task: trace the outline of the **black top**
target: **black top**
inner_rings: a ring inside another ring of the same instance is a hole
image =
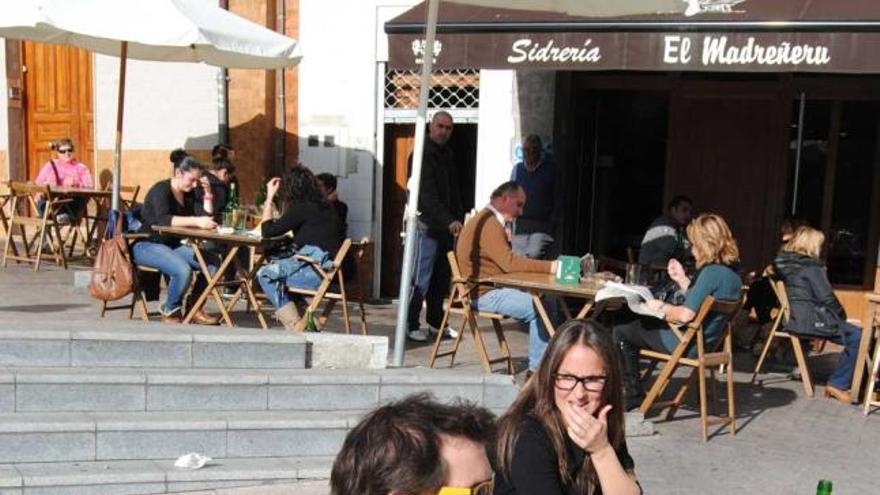
[[[203,188],[199,187],[194,190],[196,199],[196,211],[198,216],[212,216],[217,224],[222,224],[223,220],[223,214],[228,200],[229,188],[226,184],[212,173],[206,173],[211,189],[213,197],[212,204],[213,214],[209,215],[203,208],[204,192]]]
[[[423,157],[423,164],[420,183],[420,189],[418,209],[420,213],[419,219],[428,226],[428,233],[434,238],[443,238],[450,235],[447,227],[455,220],[462,221],[464,214],[464,209],[460,193],[461,187],[458,181],[456,172],[453,151],[446,145],[439,145],[426,136]],[[409,157],[410,175],[412,163],[412,153]]]
[[[261,227],[262,237],[279,237],[293,230],[294,234],[294,242],[299,246],[312,245],[320,248],[329,253],[331,257],[335,256],[342,242],[341,225],[340,220],[335,209],[327,203],[298,202],[287,208],[279,219],[264,222]]]
[[[171,186],[171,179],[166,179],[155,184],[151,187],[146,196],[141,211],[142,226],[138,232],[150,234],[149,241],[162,243],[172,247],[178,247],[181,239],[177,237],[160,235],[153,230],[152,226],[171,226],[172,216],[197,216],[195,191],[184,193],[183,204],[178,203],[173,194]]]
[[[781,251],[774,260],[774,272],[784,283],[790,305],[791,315],[790,319],[786,324],[786,329],[801,334],[827,337],[837,335],[839,326],[846,322],[847,318],[846,312],[837,298],[820,261],[798,253]]]
[[[574,487],[563,484],[558,472],[558,459],[549,436],[544,427],[537,419],[527,418],[520,425],[519,437],[516,444],[510,469],[511,479],[506,479],[500,472],[496,476],[495,495],[582,495],[575,492]],[[586,453],[566,436],[565,444],[571,459],[570,473],[572,480],[584,461]],[[624,441],[616,452],[618,458],[624,470],[629,471],[634,469],[634,462]],[[602,495],[601,487],[597,486],[593,494]]]

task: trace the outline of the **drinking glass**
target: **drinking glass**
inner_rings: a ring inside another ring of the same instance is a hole
[[[633,285],[640,285],[641,281],[641,265],[634,263],[627,263],[626,268],[626,274],[625,283]]]

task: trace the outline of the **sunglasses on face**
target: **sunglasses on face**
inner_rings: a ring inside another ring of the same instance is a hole
[[[64,154],[71,153],[75,150],[72,148],[62,148],[58,149],[58,151],[59,154]]]
[[[494,479],[490,479],[468,488],[450,487],[442,486],[437,495],[494,495]]]
[[[607,377],[603,375],[591,375],[580,377],[574,375],[557,373],[553,375],[556,387],[563,390],[569,391],[574,390],[576,386],[580,383],[586,391],[598,392],[603,390]]]

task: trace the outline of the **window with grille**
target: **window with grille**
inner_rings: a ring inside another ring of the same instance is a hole
[[[463,69],[459,70],[440,70],[433,73],[430,80],[431,85],[428,106],[432,108],[463,109],[475,109],[479,107],[479,71],[475,69]],[[385,108],[400,110],[417,108],[420,82],[420,72],[408,70],[387,70],[385,81]]]

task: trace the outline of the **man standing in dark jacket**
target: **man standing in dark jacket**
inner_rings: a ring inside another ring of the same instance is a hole
[[[463,208],[456,176],[453,152],[447,145],[453,130],[453,119],[449,113],[441,111],[434,115],[429,125],[428,137],[425,141],[418,207],[419,215],[412,289],[409,299],[408,337],[413,341],[425,342],[428,336],[419,323],[422,303],[426,301],[426,320],[432,333],[438,332],[443,316],[443,298],[450,282],[450,277],[446,253],[453,248],[454,236],[458,235],[462,228]],[[446,328],[447,335],[453,336],[453,330]],[[412,159],[410,155],[409,162],[411,167]]]

